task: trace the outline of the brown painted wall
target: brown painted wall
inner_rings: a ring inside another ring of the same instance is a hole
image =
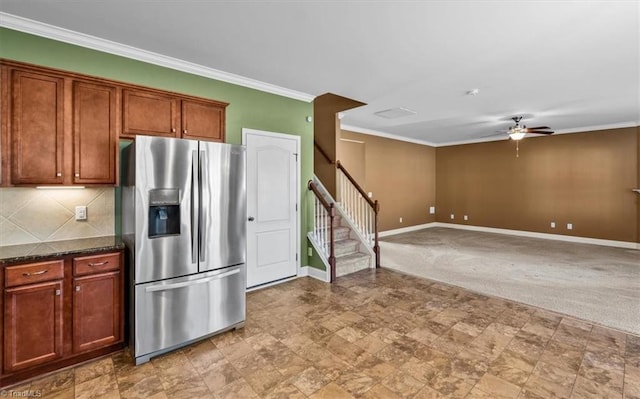
[[[326,93],[319,96],[314,99],[314,173],[323,184],[330,194],[335,198],[336,194],[336,168],[337,144],[340,134],[340,122],[337,113],[342,111],[361,106],[366,105],[365,103],[330,93]]]
[[[636,127],[523,139],[520,143],[520,157],[516,158],[516,143],[508,140],[493,142],[443,147],[436,148],[437,221],[491,227],[635,242],[639,242],[640,226],[640,199],[631,189],[640,184],[640,167],[637,162],[640,151],[640,133]],[[550,221],[556,221],[556,229],[550,229]],[[567,230],[567,223],[573,223],[573,230]],[[470,216],[467,222],[463,221],[463,214]],[[450,214],[456,215],[454,220],[450,220]]]
[[[436,206],[436,150],[432,147],[369,135],[356,133],[343,130],[340,138],[362,142],[362,144],[339,141],[338,148],[338,158],[348,170],[364,170],[364,180],[361,184],[365,191],[373,193],[373,199],[380,202],[379,230],[383,231],[427,223],[435,221],[435,215],[429,215],[429,206]],[[360,158],[358,145],[364,146],[364,168],[357,166]],[[399,217],[403,217],[403,223],[399,222]]]

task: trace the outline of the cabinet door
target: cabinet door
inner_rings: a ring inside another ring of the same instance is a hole
[[[35,284],[5,289],[4,302],[4,371],[14,371],[41,364],[54,360],[62,356],[63,340],[63,282],[59,280],[45,283]]]
[[[175,97],[167,96],[151,92],[141,91],[123,90],[123,132],[120,137],[134,138],[136,134],[172,137],[178,137],[177,126],[177,107],[178,101]]]
[[[201,102],[190,100],[182,100],[181,104],[182,118],[182,138],[189,138],[224,142],[225,126],[225,108],[224,104]]]
[[[73,322],[73,349],[76,353],[121,342],[123,337],[122,290],[122,281],[121,272],[115,272],[91,275],[74,279]]]
[[[74,94],[73,101],[74,176],[73,183],[98,184],[115,184],[116,139],[116,88],[112,86],[102,85],[79,81],[75,81],[73,87]]]
[[[43,74],[14,70],[12,78],[11,127],[10,131],[12,168],[11,173],[11,183],[16,184],[61,184],[63,180],[63,90],[64,84],[63,79]]]

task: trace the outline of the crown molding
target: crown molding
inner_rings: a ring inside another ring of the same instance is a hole
[[[615,129],[627,128],[640,126],[640,122],[636,121],[629,121],[627,122],[622,122],[613,124],[599,125],[581,127],[569,129],[562,129],[557,131],[553,134],[563,134],[580,133],[592,131],[606,130]]]
[[[230,73],[218,70],[164,55],[74,31],[6,13],[0,11],[0,26],[11,29],[103,52],[128,58],[180,71],[221,81],[249,88],[306,102],[312,102],[315,96]]]
[[[423,145],[434,147],[440,147],[479,143],[506,140],[509,136],[493,136],[489,138],[484,138],[472,139],[439,143],[434,143],[423,140],[409,138],[401,136],[351,125],[341,124],[341,129],[359,133],[377,136]],[[554,133],[555,135],[562,134],[584,133],[585,132],[614,129],[640,127],[640,123],[633,121],[604,125],[587,126],[576,128],[559,130]],[[527,137],[524,139],[528,139],[545,136],[535,136],[533,137]]]
[[[341,123],[341,130],[345,130],[353,132],[382,137],[400,141],[408,142],[423,145],[434,147],[438,146],[437,144],[423,140],[415,139],[410,138],[397,135],[375,130]]]
[[[580,133],[603,130],[626,128],[638,126],[638,122],[622,122],[620,123],[601,125],[587,126],[575,128],[556,130],[553,135]],[[478,143],[504,140],[508,139],[508,134],[502,137],[500,136],[490,138],[465,140],[459,141],[440,143],[435,146],[437,147],[452,146],[457,145]],[[547,137],[542,135],[537,136],[529,136],[524,138],[524,140],[540,137]]]

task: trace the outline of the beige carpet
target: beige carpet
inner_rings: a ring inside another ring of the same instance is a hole
[[[384,237],[380,243],[381,251],[381,266],[388,268],[466,288],[480,293],[509,299],[576,317],[640,336],[640,251],[634,250],[470,231],[445,228],[431,228],[413,232]]]

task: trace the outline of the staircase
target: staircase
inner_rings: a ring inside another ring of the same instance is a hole
[[[309,190],[314,196],[313,219],[313,230],[308,233],[308,238],[330,273],[330,282],[338,277],[353,273],[364,269],[377,267],[375,248],[372,244],[372,235],[369,230],[360,228],[349,215],[344,208],[344,204],[336,202],[316,177],[309,184]]]
[[[356,234],[341,215],[334,216],[334,245],[336,268],[336,278],[365,269],[370,268],[372,263],[372,257],[370,253],[366,251],[361,251],[361,243]]]

